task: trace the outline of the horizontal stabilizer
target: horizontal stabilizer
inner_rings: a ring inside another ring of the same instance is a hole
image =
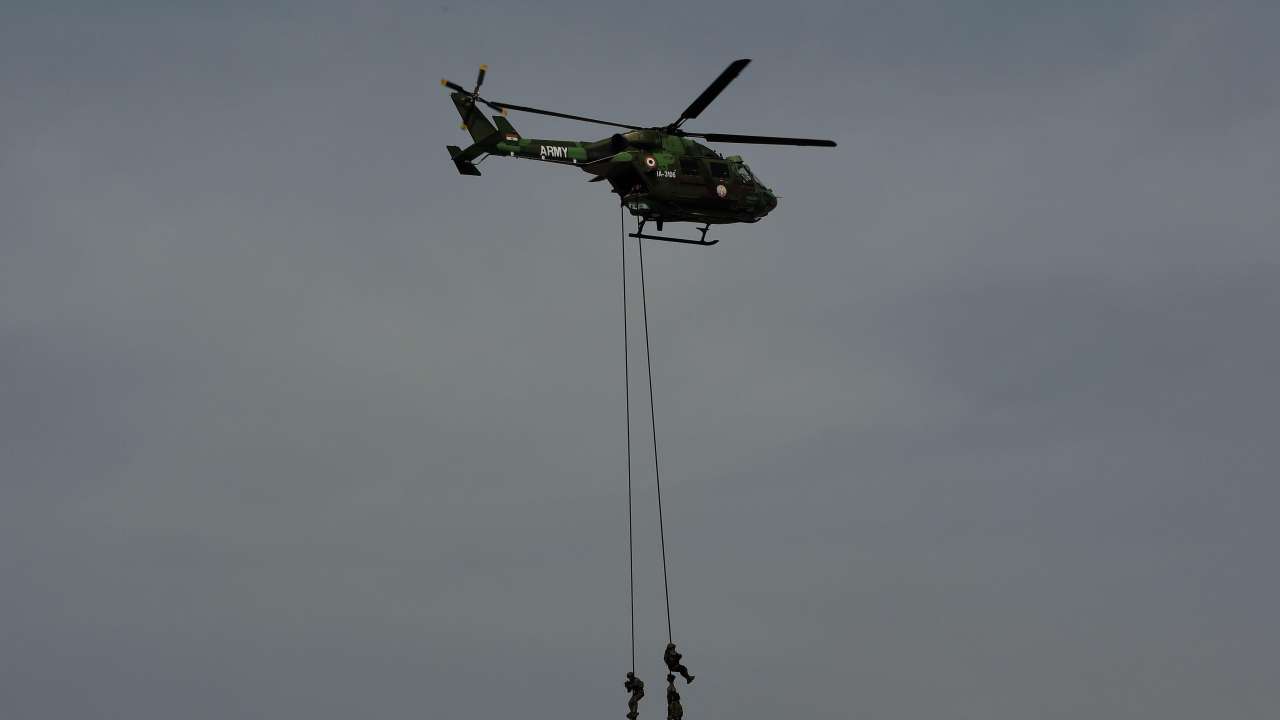
[[[474,176],[480,176],[481,172],[463,153],[459,147],[449,145],[447,148],[458,172],[463,175]]]
[[[503,139],[509,142],[518,142],[520,139],[520,135],[506,118],[500,115],[494,115],[493,120],[497,131],[502,135]]]

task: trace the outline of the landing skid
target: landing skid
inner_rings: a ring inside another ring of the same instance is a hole
[[[706,241],[706,235],[710,227],[710,222],[702,227],[696,229],[700,232],[701,236],[699,240],[644,234],[643,232],[646,221],[641,218],[638,222],[637,232],[628,234],[629,237],[640,239],[647,239],[668,242],[686,244],[705,246],[710,246],[718,243],[718,240]],[[659,230],[663,223],[659,222]]]

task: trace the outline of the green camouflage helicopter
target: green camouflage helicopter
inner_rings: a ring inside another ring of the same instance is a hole
[[[452,91],[451,97],[474,143],[465,149],[448,145],[449,154],[461,175],[481,175],[473,161],[484,156],[505,156],[575,166],[594,176],[591,182],[608,181],[630,213],[638,219],[637,231],[631,237],[701,245],[716,244],[705,237],[712,224],[755,223],[777,207],[777,196],[753,174],[739,155],[724,157],[690,137],[715,142],[826,147],[836,147],[830,140],[713,133],[691,133],[680,128],[684,122],[697,117],[751,61],[743,58],[730,64],[709,87],[702,92],[674,122],[662,127],[644,127],[488,100],[478,95],[488,67],[481,64],[475,86],[471,91],[445,79],[440,83]],[[627,131],[594,142],[523,138],[505,117],[509,109],[617,127]],[[644,224],[653,220],[661,232],[664,222],[700,222],[701,239],[693,240],[644,234]],[[478,107],[480,102],[500,112],[489,121]]]

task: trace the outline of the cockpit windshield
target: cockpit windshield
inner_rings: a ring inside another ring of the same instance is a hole
[[[737,175],[742,182],[748,184],[755,182],[752,174],[745,163],[737,164]]]

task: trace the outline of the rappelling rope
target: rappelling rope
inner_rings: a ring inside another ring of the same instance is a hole
[[[630,612],[631,673],[635,672],[636,659],[635,638],[635,585],[634,560],[633,515],[632,511],[631,436],[629,389],[629,341],[627,317],[628,312],[626,272],[626,240],[624,211],[620,205],[620,225],[622,269],[622,296],[624,339],[624,387],[626,422],[627,496],[629,590]]]
[[[631,671],[635,673],[636,657],[635,628],[635,584],[634,559],[633,496],[630,407],[628,304],[626,254],[625,211],[620,206],[621,263],[624,342],[624,382],[627,477],[629,599],[631,657]],[[642,238],[637,238],[640,268],[644,336],[654,462],[655,485],[657,493],[659,529],[665,604],[669,643],[673,641],[668,571],[665,544],[665,528],[661,489],[652,371],[647,304],[647,297]]]
[[[673,641],[667,561],[665,546],[665,536],[656,431],[656,416],[654,412],[654,403],[652,369],[647,311],[647,300],[642,239],[637,238],[640,268],[647,372],[652,436],[654,455],[654,470],[658,504],[658,513],[665,600],[669,642]]]

